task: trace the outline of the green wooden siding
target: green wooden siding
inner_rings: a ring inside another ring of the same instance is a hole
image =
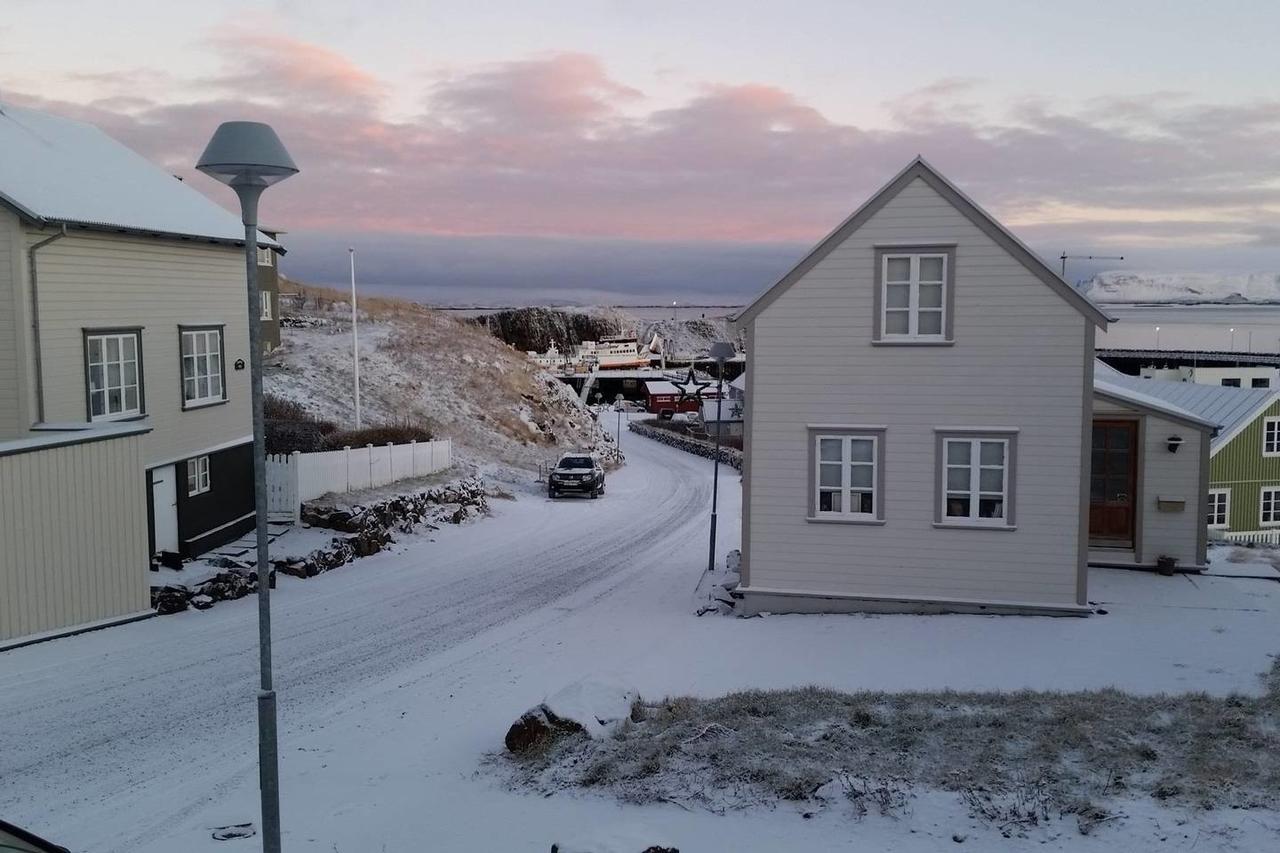
[[[1280,487],[1280,457],[1266,457],[1262,456],[1263,425],[1265,418],[1280,416],[1280,401],[1276,401],[1262,413],[1210,459],[1210,489],[1230,489],[1229,531],[1259,530],[1260,490],[1265,486]]]

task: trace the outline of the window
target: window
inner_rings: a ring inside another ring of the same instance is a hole
[[[1263,487],[1260,491],[1260,525],[1265,526],[1271,526],[1280,525],[1280,488],[1274,487]]]
[[[1280,417],[1266,417],[1263,422],[1263,445],[1262,449],[1263,455],[1269,457],[1280,456]]]
[[[221,327],[181,330],[181,339],[183,394],[183,408],[192,408],[224,401],[226,397],[223,379],[222,340],[223,335]]]
[[[272,305],[272,295],[270,291],[260,291],[261,311],[260,320],[271,320],[273,316]]]
[[[1237,377],[1232,378],[1225,378],[1221,379],[1221,385],[1224,387],[1241,387],[1241,379]]]
[[[939,430],[938,441],[938,496],[935,510],[936,522],[944,526],[979,526],[1005,528],[1013,528],[1013,494],[1016,434],[947,433]]]
[[[257,250],[257,264],[261,266],[272,267],[274,260],[272,248],[259,246]]]
[[[811,427],[809,431],[811,476],[809,519],[818,520],[880,523],[883,519],[883,473],[884,431],[883,427]]]
[[[1213,529],[1225,529],[1229,525],[1230,489],[1211,489],[1208,495],[1208,512],[1207,525]]]
[[[208,492],[210,488],[209,456],[206,455],[187,460],[187,481],[188,495],[193,496]]]
[[[1259,388],[1265,389],[1271,387],[1270,379],[1266,377],[1256,377],[1251,379],[1251,387],[1256,389]]]
[[[86,332],[85,337],[87,397],[89,418],[93,421],[118,419],[142,415],[143,411],[141,343],[140,330],[100,332]]]
[[[877,253],[876,326],[876,341],[892,343],[947,343],[951,336],[950,314],[952,305],[954,247],[917,247],[909,250],[878,249]]]

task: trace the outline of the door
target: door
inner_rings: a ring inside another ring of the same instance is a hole
[[[1090,541],[1098,544],[1133,548],[1134,542],[1137,480],[1138,422],[1133,420],[1094,420],[1092,432],[1092,460],[1090,494]]]
[[[154,469],[150,472],[153,508],[153,553],[168,552],[179,553],[176,466],[170,465]]]

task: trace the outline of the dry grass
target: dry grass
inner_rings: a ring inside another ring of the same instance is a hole
[[[827,782],[846,780],[845,795],[891,812],[906,802],[894,792],[922,788],[956,792],[975,814],[1010,832],[1053,816],[1075,814],[1082,833],[1112,817],[1095,803],[1117,796],[1143,796],[1191,807],[1273,807],[1280,792],[1280,663],[1264,697],[1190,695],[1138,697],[1111,690],[1071,693],[841,692],[815,687],[782,691],[748,691],[708,700],[680,698],[635,706],[631,724],[611,740],[568,739],[533,757],[499,759],[520,786],[546,792],[568,788],[592,788],[630,802],[670,802],[719,810],[811,799]]]

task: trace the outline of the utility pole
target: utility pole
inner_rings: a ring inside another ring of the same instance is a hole
[[[1081,256],[1069,256],[1064,249],[1060,256],[1061,264],[1061,275],[1065,280],[1066,276],[1066,265],[1068,260],[1125,260],[1124,256],[1095,256],[1091,255]]]
[[[353,349],[355,422],[357,431],[362,428],[360,391],[360,373],[358,335],[358,322],[354,248],[349,246],[351,293],[351,306]]]

